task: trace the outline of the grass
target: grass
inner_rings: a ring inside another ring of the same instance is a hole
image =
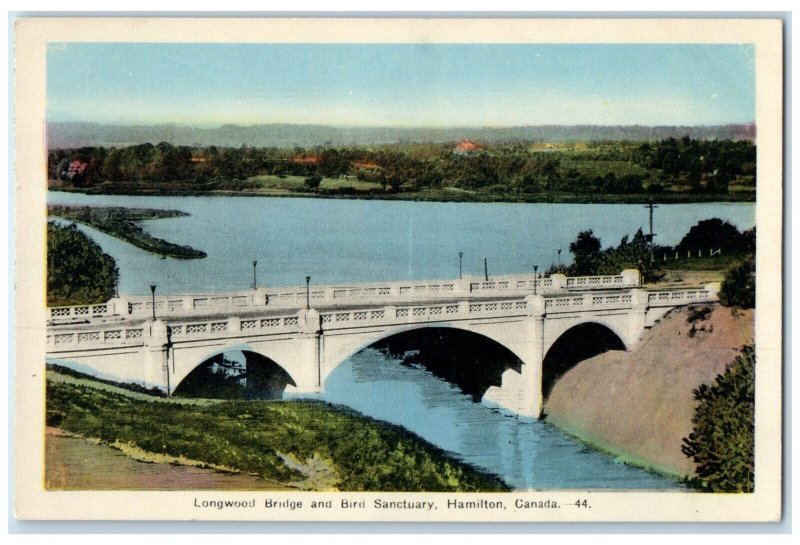
[[[367,491],[504,491],[510,489],[499,479],[460,462],[404,429],[366,417],[349,409],[315,401],[226,401],[207,404],[191,404],[137,394],[130,395],[120,389],[94,387],[90,380],[64,379],[50,370],[47,383],[47,404],[48,424],[85,437],[99,439],[102,443],[149,453],[154,458],[199,460],[213,467],[225,467],[257,475],[268,480],[303,488]]]
[[[695,257],[689,258],[683,257],[676,260],[671,258],[665,262],[659,259],[659,255],[656,255],[656,268],[663,270],[681,270],[704,271],[725,271],[742,261],[743,256],[739,254],[726,254],[709,257]],[[674,257],[674,255],[667,257]]]
[[[300,176],[286,175],[282,176],[276,175],[260,175],[248,178],[246,182],[253,184],[253,188],[259,191],[264,190],[272,190],[307,191],[304,176]],[[356,191],[366,191],[383,189],[381,185],[377,183],[362,181],[357,179],[337,178],[326,178],[322,179],[319,188],[325,190],[340,190],[344,188],[350,188]]]

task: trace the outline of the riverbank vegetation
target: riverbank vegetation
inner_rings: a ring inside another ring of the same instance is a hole
[[[665,276],[665,272],[675,270],[727,271],[721,294],[723,301],[730,300],[731,304],[750,308],[754,306],[755,269],[753,263],[755,252],[755,228],[741,232],[732,224],[717,217],[697,222],[676,246],[651,245],[649,236],[639,229],[630,240],[626,234],[617,246],[602,247],[602,241],[590,230],[580,232],[569,248],[573,256],[573,263],[563,267],[551,266],[550,272],[563,272],[571,276],[618,274],[622,269],[633,268],[640,270],[644,282],[657,281]]]
[[[712,385],[703,384],[693,392],[695,399],[699,402],[692,420],[694,427],[692,433],[683,440],[682,452],[697,464],[696,475],[687,480],[691,487],[707,492],[754,492],[754,435],[755,353],[753,345],[742,348],[741,353],[723,373],[717,376]]]
[[[174,146],[166,142],[119,147],[92,147],[49,150],[48,171],[51,189],[74,190],[95,193],[150,194],[247,194],[481,202],[486,201],[530,202],[637,202],[755,201],[756,147],[747,140],[702,140],[686,137],[641,142],[621,141],[567,142],[522,141],[501,143],[462,142],[302,148]]]
[[[118,270],[113,258],[102,251],[101,247],[78,229],[75,225],[63,226],[48,221],[47,230],[47,305],[51,307],[84,304],[94,304],[103,303],[114,296],[118,279]]]
[[[227,401],[199,403],[195,400],[178,401],[133,394],[101,384],[95,388],[89,380],[80,380],[48,371],[47,392],[48,424],[85,437],[98,439],[105,444],[148,453],[154,458],[200,460],[208,466],[255,474],[264,479],[302,489],[329,489],[369,491],[503,491],[509,488],[497,478],[481,472],[452,458],[444,452],[401,428],[366,417],[349,409],[315,401]]]
[[[123,240],[141,249],[158,255],[180,259],[196,259],[206,257],[206,253],[188,246],[179,245],[154,237],[145,231],[137,222],[148,220],[187,216],[185,212],[174,210],[146,209],[142,208],[74,206],[48,205],[48,215],[82,223],[115,237]]]

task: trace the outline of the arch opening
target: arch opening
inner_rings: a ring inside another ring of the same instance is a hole
[[[543,400],[547,399],[557,381],[565,374],[581,362],[585,360],[611,350],[626,350],[626,346],[617,334],[607,327],[598,323],[590,322],[574,326],[562,334],[549,349],[543,360],[542,375],[542,392]]]
[[[177,397],[194,398],[253,400],[268,400],[281,399],[287,386],[297,386],[290,375],[277,363],[261,354],[248,350],[231,350],[214,355],[203,362],[194,369],[178,384],[172,394]]]
[[[375,349],[393,358],[399,359],[404,366],[421,368],[459,388],[463,393],[472,397],[473,401],[479,402],[487,389],[491,386],[501,386],[503,372],[510,368],[521,372],[522,361],[510,350],[499,343],[483,335],[469,331],[445,327],[423,327],[395,334],[374,343],[367,348]]]

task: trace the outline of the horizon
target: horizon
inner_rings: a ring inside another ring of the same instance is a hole
[[[212,128],[227,125],[317,125],[344,128],[502,128],[536,126],[636,126],[653,127],[741,125],[755,123],[755,48],[750,44],[270,44],[64,43],[47,46],[47,121],[51,123],[83,122],[116,125],[167,125]]]
[[[55,121],[47,120],[46,124],[92,124],[105,126],[153,128],[158,127],[167,127],[201,129],[219,129],[224,127],[253,128],[264,126],[281,126],[320,127],[338,129],[357,129],[428,130],[455,130],[459,129],[472,130],[499,130],[554,127],[569,128],[585,127],[590,128],[641,128],[650,129],[673,128],[709,128],[743,126],[757,127],[755,121],[736,123],[708,124],[688,125],[684,124],[656,125],[632,124],[594,124],[590,123],[560,124],[496,125],[429,125],[343,125],[316,123],[266,122],[258,123],[233,123],[227,122],[211,124],[184,124],[176,122],[146,123],[126,123],[83,121]]]

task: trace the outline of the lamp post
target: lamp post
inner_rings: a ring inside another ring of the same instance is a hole
[[[464,251],[460,251],[459,254],[459,279],[462,279],[463,277],[462,272],[463,252]]]
[[[309,310],[310,308],[310,276],[305,276],[306,282],[306,294],[307,304],[306,309]]]
[[[484,258],[484,263],[485,277],[485,281],[489,282],[488,281],[488,263],[487,258]]]
[[[253,260],[252,262],[253,266],[253,290],[256,290],[257,283],[256,282],[256,272],[257,260]]]
[[[156,319],[156,315],[155,308],[156,308],[155,301],[155,297],[156,285],[151,283],[150,288],[152,296],[152,313],[153,321],[157,320]]]
[[[560,261],[562,249],[559,248],[557,251],[558,258],[557,259],[557,268],[558,272],[561,272],[561,263]]]
[[[537,295],[538,276],[537,272],[538,270],[538,265],[534,265],[534,295]]]

